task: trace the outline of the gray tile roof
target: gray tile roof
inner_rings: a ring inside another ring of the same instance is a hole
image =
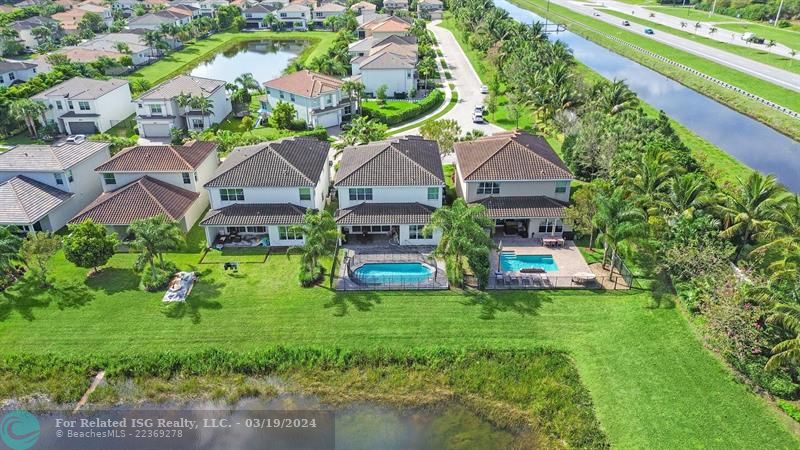
[[[454,146],[457,162],[463,179],[467,181],[521,180],[557,180],[572,179],[573,175],[548,143],[541,137],[520,131],[499,133],[470,141],[457,142]]]
[[[335,183],[337,187],[344,186],[444,186],[444,178],[441,159],[437,142],[414,136],[408,136],[401,138],[374,142],[364,145],[344,148],[339,169],[336,174]]]
[[[138,98],[141,100],[163,100],[175,98],[182,93],[188,95],[208,97],[216,90],[224,87],[226,83],[225,81],[185,75],[180,75],[176,77],[164,82],[144,93]]]
[[[544,196],[530,196],[528,197],[489,197],[473,203],[481,204],[486,207],[486,215],[493,218],[563,218],[567,205],[554,199]]]
[[[13,71],[25,70],[37,67],[36,64],[27,63],[27,62],[0,59],[0,73],[12,72]]]
[[[293,225],[302,224],[306,208],[296,205],[287,203],[279,204],[258,203],[254,204],[234,204],[215,210],[209,211],[199,224],[206,226],[246,226],[269,225]]]
[[[34,16],[29,18],[17,21],[10,24],[10,27],[18,31],[25,30],[29,30],[41,26],[48,24],[54,24],[58,22],[48,17],[40,16]]]
[[[101,80],[78,77],[74,77],[40,93],[31,98],[41,100],[51,97],[66,97],[72,100],[95,100],[123,86],[128,86],[129,82],[127,80],[117,79]]]
[[[330,143],[309,137],[294,137],[248,146],[235,148],[218,168],[213,177],[205,186],[212,187],[311,187],[318,185],[323,169],[327,165]]]
[[[398,69],[413,69],[416,63],[414,58],[406,54],[395,53],[393,50],[382,50],[365,57],[358,62],[360,63],[359,70],[375,70]]]
[[[99,172],[193,172],[211,153],[216,151],[218,144],[214,142],[200,141],[194,141],[181,145],[153,145],[129,147],[119,152],[106,162],[94,169]]]
[[[69,168],[100,151],[104,151],[110,144],[106,142],[85,141],[79,144],[65,144],[60,146],[38,145],[20,145],[0,155],[0,171],[38,171],[42,172],[53,171],[63,171]]]
[[[427,224],[435,208],[418,203],[368,203],[364,202],[349,208],[343,208],[336,211],[336,223],[340,225],[388,225],[411,224]]]
[[[0,184],[0,224],[33,224],[74,195],[23,176],[16,176]]]

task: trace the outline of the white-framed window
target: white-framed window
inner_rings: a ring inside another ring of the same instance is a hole
[[[302,233],[296,230],[295,231],[292,226],[278,226],[279,236],[279,240],[298,240],[303,238]]]
[[[557,181],[555,187],[555,193],[565,193],[570,183],[569,181]]]
[[[307,187],[303,187],[299,188],[299,196],[301,201],[306,200],[311,200],[311,188]]]
[[[162,106],[159,104],[152,104],[154,105],[149,105],[149,107],[151,115],[161,115],[162,113]]]
[[[56,102],[56,108],[59,110],[63,110],[63,105],[61,101],[59,100],[57,101]]]
[[[182,180],[184,184],[191,184],[191,174],[188,172],[183,172],[182,175]]]
[[[87,111],[91,109],[90,108],[89,102],[84,101],[80,101],[78,102],[79,110],[83,111]]]
[[[70,110],[74,110],[74,105],[72,101],[68,101],[67,103]]]
[[[427,190],[427,199],[430,200],[437,200],[439,199],[439,195],[440,189],[439,187],[429,187]]]
[[[54,173],[54,175],[55,181],[57,185],[63,185],[64,183],[64,181],[62,173]]]
[[[9,75],[9,79],[10,81],[14,81],[16,78],[14,72],[10,72]]]
[[[221,201],[244,201],[245,199],[244,192],[242,188],[223,188],[219,190],[220,194]]]
[[[500,184],[496,182],[479,182],[477,190],[477,194],[488,194],[486,195],[499,194],[500,192]]]
[[[115,185],[116,181],[114,173],[104,173],[102,174],[104,182],[107,185]]]
[[[204,123],[203,119],[192,119],[192,127],[195,129],[203,129],[204,127]]]
[[[290,92],[290,100],[291,102],[295,102],[295,98],[294,94],[291,94]]]
[[[415,240],[426,239],[431,239],[433,234],[429,232],[427,233],[424,232],[424,225],[409,225],[409,239]]]
[[[67,173],[67,178],[69,182],[73,182],[74,180],[73,174],[72,170],[67,170],[66,175]]]
[[[265,233],[268,231],[267,230],[266,226],[247,226],[246,228],[246,232],[251,233]]]
[[[373,193],[372,188],[349,188],[349,199],[352,201],[363,200],[367,200],[371,201],[373,198]]]

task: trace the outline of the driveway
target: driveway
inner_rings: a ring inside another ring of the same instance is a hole
[[[463,133],[473,130],[480,130],[488,135],[504,129],[489,123],[477,124],[472,122],[472,112],[475,106],[483,104],[485,96],[480,93],[481,81],[477,74],[453,35],[450,31],[438,26],[440,21],[431,21],[428,28],[434,33],[447,64],[452,77],[448,82],[453,84],[458,95],[458,101],[455,107],[440,119],[452,119],[457,121],[461,128]],[[420,129],[416,128],[400,134],[401,135],[418,135]],[[442,157],[445,163],[453,162],[453,154]]]

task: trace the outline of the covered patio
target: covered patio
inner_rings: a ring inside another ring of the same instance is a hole
[[[566,204],[545,196],[531,196],[529,197],[490,197],[474,202],[484,206],[488,216],[495,220],[495,226],[492,232],[492,236],[505,237],[515,237],[536,239],[539,243],[543,243],[542,239],[557,237],[562,237],[567,228],[563,220]]]
[[[303,244],[303,237],[292,228],[303,223],[305,208],[291,204],[260,204],[234,204],[215,210],[210,210],[199,224],[205,229],[208,247],[219,249],[226,247],[283,247]]]
[[[411,246],[418,245],[437,245],[441,232],[426,233],[422,230],[430,220],[434,208],[420,203],[370,203],[364,202],[351,207],[337,210],[336,215],[336,222],[342,235],[342,243],[366,244]]]

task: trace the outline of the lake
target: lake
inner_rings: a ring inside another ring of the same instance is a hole
[[[190,75],[233,82],[242,73],[251,72],[260,83],[279,77],[290,62],[300,54],[308,45],[308,41],[287,41],[259,40],[239,43],[230,47],[197,65],[188,72]]]

